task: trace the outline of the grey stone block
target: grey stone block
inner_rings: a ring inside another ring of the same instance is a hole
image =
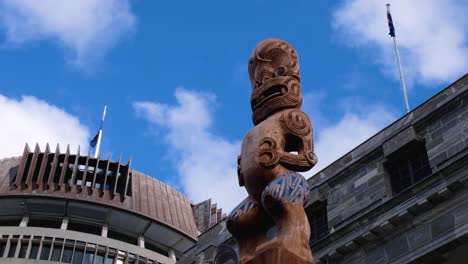
[[[440,128],[435,131],[431,133],[431,138],[433,139],[441,137],[444,131],[443,128]]]
[[[362,184],[356,188],[352,188],[350,192],[346,193],[342,198],[343,201],[346,201],[350,199],[351,198],[355,197],[358,193],[365,192],[366,192],[368,188],[367,184]],[[354,186],[354,184],[352,183],[349,185]]]
[[[435,131],[439,128],[441,127],[441,121],[439,120],[434,120],[433,123],[429,124],[426,129],[429,133],[431,133]]]
[[[328,207],[332,209],[340,204],[342,200],[341,201],[342,193],[338,190],[331,190],[328,197]]]
[[[391,260],[400,256],[408,252],[409,248],[407,240],[405,235],[402,235],[392,240],[385,245],[385,251],[387,255],[389,260]]]
[[[454,216],[450,213],[446,213],[448,214],[443,215],[431,222],[431,234],[433,239],[446,232],[454,228],[455,223]]]
[[[447,153],[445,152],[441,152],[443,153],[440,153],[434,157],[429,157],[429,161],[432,168],[433,167],[437,166],[441,163],[447,159]]]
[[[378,175],[377,173],[376,177],[371,178],[368,182],[368,186],[371,187],[375,185],[383,185],[384,180],[384,176],[380,171],[377,167]]]
[[[356,180],[354,182],[354,188],[356,188],[361,185],[368,182],[370,180],[374,177],[378,175],[378,170],[379,169],[375,168],[374,169],[370,171]]]
[[[462,222],[468,219],[468,202],[467,202],[456,209],[454,215],[456,219],[454,219],[458,222]]]
[[[380,188],[377,190],[369,196],[370,201],[373,202],[379,199],[382,199],[385,195],[385,193],[384,188]]]
[[[443,136],[439,136],[439,137],[431,139],[431,140],[426,141],[426,147],[428,151],[429,151],[435,148],[444,142],[443,138],[441,137]]]
[[[456,125],[459,121],[456,115],[451,115],[447,117],[451,118],[443,125],[441,129],[445,132],[446,132],[452,128],[456,126]],[[441,121],[444,123],[444,120]]]
[[[377,248],[366,254],[365,261],[364,263],[369,264],[382,264],[387,262],[387,256],[383,248]]]
[[[413,249],[417,248],[427,242],[430,241],[431,237],[430,232],[429,225],[418,225],[420,226],[416,226],[412,229],[407,232],[407,237],[410,248]]]
[[[334,227],[338,225],[338,224],[342,222],[342,218],[341,215],[338,216],[332,219],[329,219],[329,227]]]
[[[449,156],[453,156],[464,149],[465,148],[465,144],[464,146],[463,142],[457,142],[456,144],[451,147],[447,150],[447,155]]]

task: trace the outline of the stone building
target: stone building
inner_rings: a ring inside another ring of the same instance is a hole
[[[433,263],[460,264],[468,262],[468,75],[461,78],[428,100],[388,126],[308,180],[311,189],[306,210],[312,230],[310,243],[316,263],[370,263]],[[197,244],[187,251],[179,263],[237,263],[236,246],[223,221],[199,235]]]

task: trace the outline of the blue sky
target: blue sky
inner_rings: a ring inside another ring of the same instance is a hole
[[[169,183],[183,192],[196,203],[210,197],[229,210],[246,195],[236,184],[235,165],[243,136],[252,126],[249,101],[251,88],[248,80],[247,61],[256,44],[267,37],[280,38],[292,44],[299,53],[304,99],[303,108],[314,122],[319,165],[305,176],[310,176],[404,114],[404,109],[394,57],[392,39],[388,36],[385,2],[369,0],[330,1],[165,1],[85,0],[65,3],[57,0],[0,0],[0,123],[12,124],[0,131],[0,158],[21,155],[24,142],[61,143],[63,151],[67,143],[85,148],[98,129],[103,106],[108,105],[102,148],[103,153],[112,152],[114,160],[121,153],[124,159],[132,158],[133,168]],[[410,106],[415,107],[466,73],[468,68],[467,18],[463,13],[468,4],[462,1],[395,1],[390,1],[408,87]]]

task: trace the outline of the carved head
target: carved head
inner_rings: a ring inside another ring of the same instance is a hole
[[[258,44],[253,53],[249,61],[249,65],[248,69],[252,87],[251,105],[253,113],[253,122],[256,125],[278,110],[289,108],[300,108],[302,100],[300,81],[298,57],[294,48],[284,41],[277,39],[266,39]]]

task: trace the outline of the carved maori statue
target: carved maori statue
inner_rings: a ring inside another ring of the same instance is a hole
[[[236,207],[228,217],[227,228],[239,243],[241,264],[252,263],[314,263],[309,244],[310,228],[304,207],[308,197],[309,187],[305,178],[296,171],[308,171],[318,162],[314,152],[311,122],[306,114],[300,110],[302,102],[298,57],[293,47],[284,41],[276,39],[267,39],[258,44],[250,59],[248,69],[252,87],[251,106],[253,113],[253,122],[255,126],[245,136],[242,145],[241,154],[238,158],[238,171],[239,185],[245,187],[249,196]]]

